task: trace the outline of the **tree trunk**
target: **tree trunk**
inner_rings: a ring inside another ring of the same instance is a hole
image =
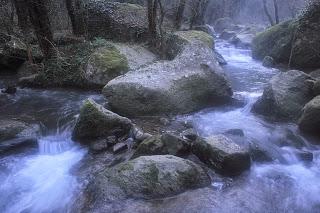
[[[275,17],[275,23],[278,24],[279,24],[280,20],[279,22],[279,12],[277,11],[279,11],[278,7],[278,3],[277,0],[273,0],[274,7]]]
[[[186,4],[186,0],[180,0],[180,1],[177,12],[175,23],[175,27],[176,29],[180,29],[182,22],[185,8]]]
[[[22,32],[27,32],[30,26],[29,23],[29,14],[25,0],[13,0],[14,6],[16,10],[16,12],[18,19],[18,25]]]
[[[73,33],[73,34],[78,36],[83,35],[86,33],[86,20],[85,15],[83,9],[82,0],[66,0],[66,6],[71,22]]]
[[[156,22],[157,16],[157,0],[148,0],[147,3],[148,22],[149,38],[153,44],[156,40],[157,36],[157,26]]]
[[[193,28],[197,21],[199,14],[200,7],[201,1],[202,0],[194,0],[197,2],[193,2],[192,9],[192,14],[190,22],[190,24],[189,28],[192,29],[193,29]]]
[[[274,23],[273,19],[268,10],[267,3],[267,1],[265,0],[261,0],[263,1],[263,5],[264,11],[272,27],[274,24]]]
[[[30,16],[30,20],[34,28],[39,44],[40,47],[44,55],[47,59],[52,57],[56,55],[56,52],[53,43],[53,35],[52,33],[47,9],[43,0],[25,0]]]

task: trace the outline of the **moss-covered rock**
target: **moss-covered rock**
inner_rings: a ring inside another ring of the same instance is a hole
[[[302,69],[317,68],[320,66],[320,57],[319,53],[320,45],[320,37],[318,36],[320,32],[320,3],[316,1],[311,3],[307,10],[296,20],[287,21],[274,26],[259,34],[253,41],[253,56],[258,59],[262,59],[268,55],[274,58],[276,62],[288,64],[290,60],[290,66]]]
[[[172,59],[176,57],[179,53],[181,53],[186,45],[195,44],[200,44],[206,46],[210,48],[214,48],[214,40],[212,36],[207,33],[202,31],[190,30],[188,31],[178,31],[171,34],[167,35],[165,49],[166,55],[168,59]]]
[[[79,118],[78,118],[77,122],[73,131],[73,139],[81,142],[86,143],[92,139],[96,139],[113,135],[116,131],[119,135],[119,131],[121,131],[122,135],[128,135],[132,127],[132,124],[130,120],[124,117],[122,117],[106,109],[102,106],[98,104],[91,99],[86,100],[81,109]]]
[[[206,186],[210,184],[210,178],[202,168],[191,161],[168,155],[159,155],[157,156],[147,156],[138,158],[118,165],[114,167],[105,169],[104,171],[100,172],[88,187],[86,191],[86,196],[89,202],[86,207],[93,208],[88,211],[100,209],[104,206],[106,202],[128,198],[142,198],[146,199],[166,197],[180,193],[190,189]]]
[[[103,94],[107,97],[112,110],[124,114],[133,116],[142,115],[152,115],[175,114],[186,113],[198,110],[204,107],[216,105],[229,101],[232,94],[232,90],[228,81],[223,71],[216,60],[212,49],[202,44],[190,44],[185,46],[183,52],[172,61],[162,61],[142,68],[135,71],[131,71],[124,75],[110,81],[103,89]]]
[[[190,151],[191,144],[179,137],[171,134],[166,133],[166,134],[154,136],[145,140],[140,144],[139,145],[134,154],[132,158],[136,158],[141,156],[156,155],[169,155],[182,156],[186,154]]]
[[[216,135],[218,136],[213,136],[203,139],[199,137],[192,147],[192,152],[202,161],[208,165],[208,166],[225,175],[233,176],[241,174],[244,171],[250,168],[251,161],[250,156],[248,151],[241,147],[231,140],[222,135]]]
[[[127,58],[122,54],[120,52],[115,46],[111,46],[109,47],[103,47],[99,49],[89,56],[89,60],[84,73],[85,77],[90,83],[104,86],[107,83],[114,78],[127,72],[129,69]]]
[[[91,38],[98,37],[117,40],[122,41],[145,41],[148,35],[148,28],[146,8],[139,5],[126,3],[113,2],[101,0],[90,0],[87,2],[88,16],[88,33]]]
[[[271,27],[265,31],[257,34],[257,36],[253,39],[252,44],[252,53],[254,58],[262,60],[267,56],[271,56],[277,63],[288,62],[289,60],[291,50],[292,46],[292,41],[294,34],[295,30],[297,27],[297,23],[296,19],[291,21],[287,21]]]

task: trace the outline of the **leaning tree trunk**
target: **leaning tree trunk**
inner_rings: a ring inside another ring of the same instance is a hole
[[[52,33],[47,9],[43,0],[25,0],[28,10],[29,10],[30,20],[33,26],[42,52],[47,59],[52,57],[56,55],[56,52],[53,43],[53,35]]]
[[[73,34],[78,36],[83,35],[86,33],[86,21],[85,14],[83,6],[82,0],[66,0],[66,6],[71,22],[73,33]]]
[[[263,5],[264,11],[271,25],[271,26],[275,25],[272,17],[269,12],[267,5],[267,1],[265,0],[261,0],[263,1]]]
[[[29,14],[27,7],[26,1],[24,0],[13,0],[13,1],[15,7],[18,20],[18,25],[22,32],[26,32],[28,31],[30,26]]]
[[[180,1],[177,12],[175,22],[175,27],[176,29],[180,29],[182,22],[185,9],[186,4],[186,0],[180,0]]]

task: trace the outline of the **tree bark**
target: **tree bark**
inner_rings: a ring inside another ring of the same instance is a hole
[[[52,57],[56,55],[56,52],[53,43],[53,33],[52,33],[47,9],[43,0],[25,0],[28,10],[29,10],[30,20],[34,28],[39,44],[40,47],[44,55],[47,59]]]
[[[186,0],[180,0],[180,1],[177,12],[175,23],[175,27],[176,29],[180,29],[182,23],[183,17],[184,12],[186,4]]]
[[[27,32],[30,27],[29,13],[27,8],[27,4],[26,4],[25,0],[13,0],[14,7],[15,7],[18,20],[18,25],[22,32]]]
[[[279,12],[277,11],[279,11],[278,7],[278,3],[277,0],[273,0],[274,7],[275,17],[275,23],[278,24],[279,24],[280,20],[279,19]]]
[[[71,22],[73,33],[73,34],[78,36],[83,35],[86,33],[86,20],[85,15],[83,9],[82,0],[66,0],[66,6]]]
[[[266,15],[272,27],[274,24],[274,22],[272,17],[269,12],[267,5],[267,1],[266,0],[262,0],[263,2],[263,8]]]
[[[148,25],[149,37],[153,44],[156,40],[157,36],[157,26],[156,22],[157,16],[157,4],[158,6],[157,0],[148,0],[147,3],[148,22]]]

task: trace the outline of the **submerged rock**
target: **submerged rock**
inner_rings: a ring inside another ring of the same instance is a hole
[[[313,95],[312,88],[313,88],[312,77],[300,71],[292,70],[291,71],[280,73],[274,77],[272,79],[266,87],[262,96],[254,105],[252,110],[257,113],[267,116],[270,116],[277,119],[292,120],[297,120],[300,116],[302,112],[302,109],[306,103],[312,99]]]
[[[81,109],[80,115],[73,131],[73,139],[83,142],[87,142],[88,140],[111,136],[117,132],[118,135],[119,131],[123,136],[129,134],[132,127],[132,122],[128,119],[124,117],[118,115],[106,109],[91,99],[87,99]]]
[[[312,133],[319,135],[320,135],[320,95],[310,101],[310,102],[305,105],[301,118],[299,120],[299,127],[302,131]]]
[[[136,158],[140,156],[157,155],[169,155],[182,156],[186,154],[190,151],[191,144],[188,142],[177,136],[170,134],[166,133],[166,134],[154,136],[145,140],[139,145],[134,154],[132,158]]]
[[[250,168],[251,161],[250,156],[248,151],[241,147],[231,140],[222,135],[216,135],[218,136],[213,136],[203,139],[199,138],[194,144],[192,148],[192,152],[202,161],[210,167],[215,170],[224,175],[233,176],[241,174],[244,171]]]
[[[98,174],[93,181],[89,185],[85,193],[88,202],[85,206],[86,210],[101,210],[108,202],[128,198],[142,198],[146,199],[166,197],[180,193],[190,189],[206,186],[210,184],[210,178],[202,168],[191,161],[168,155],[159,155],[157,156],[147,156],[138,158],[106,169]]]
[[[155,63],[149,66],[130,72],[111,81],[107,84],[103,90],[103,94],[107,97],[111,108],[117,112],[133,116],[142,115],[156,115],[188,113],[206,107],[223,103],[229,101],[232,95],[232,91],[224,73],[215,59],[212,49],[208,48],[206,38],[204,43],[191,41],[177,57],[172,61],[167,61]]]
[[[264,67],[273,67],[275,63],[274,60],[271,56],[268,56],[264,57],[262,64]]]

